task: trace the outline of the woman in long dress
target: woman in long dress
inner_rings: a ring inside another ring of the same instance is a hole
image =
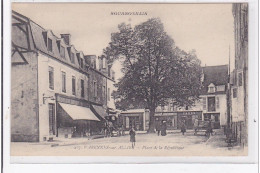
[[[133,127],[132,127],[130,131],[129,132],[130,138],[130,142],[132,142],[132,148],[136,147],[135,146],[136,139],[135,138],[136,133]]]
[[[166,130],[167,128],[166,121],[163,121],[161,129],[161,134],[162,136],[166,136]]]

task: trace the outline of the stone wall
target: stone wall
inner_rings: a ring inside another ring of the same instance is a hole
[[[38,99],[37,76],[38,76],[37,69],[38,71],[37,62],[37,54],[32,52],[30,53],[23,54],[29,64],[17,65],[13,65],[11,69],[11,141],[18,142],[34,142],[39,140],[38,109]]]

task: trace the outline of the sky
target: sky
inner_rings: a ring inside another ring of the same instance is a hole
[[[57,36],[64,33],[71,33],[71,42],[78,51],[83,51],[85,55],[101,55],[103,49],[110,43],[111,33],[118,31],[117,26],[123,22],[134,26],[154,17],[159,17],[164,25],[165,30],[174,40],[176,46],[188,52],[189,51],[195,49],[198,57],[201,61],[203,66],[210,66],[228,64],[229,60],[229,45],[230,49],[231,62],[234,61],[234,32],[233,25],[234,21],[232,13],[232,4],[144,4],[110,4],[66,3],[12,3],[13,10],[26,16],[44,28],[52,31]],[[111,15],[111,12],[146,12],[148,15]],[[117,62],[113,67],[116,72],[120,67],[120,63]]]

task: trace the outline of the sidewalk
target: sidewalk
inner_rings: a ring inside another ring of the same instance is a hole
[[[207,145],[214,148],[224,148],[230,150],[239,150],[244,149],[240,146],[235,144],[234,143],[232,147],[228,147],[228,143],[226,141],[226,135],[224,134],[224,130],[222,129],[216,129],[214,130],[215,134],[210,136],[210,138],[206,141],[206,145]]]
[[[92,135],[94,136],[85,137],[69,138],[60,138],[58,137],[53,139],[55,140],[51,141],[45,141],[36,143],[32,143],[32,144],[39,145],[48,145],[52,147],[61,146],[67,146],[71,145],[84,144],[89,143],[87,142],[95,139],[105,138],[105,136],[103,135]]]

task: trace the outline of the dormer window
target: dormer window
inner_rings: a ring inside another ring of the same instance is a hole
[[[73,53],[71,53],[71,63],[75,64],[75,54]]]
[[[215,86],[212,82],[208,87],[208,93],[214,93],[215,91]]]
[[[52,52],[53,48],[52,50],[52,41],[49,37],[47,40],[47,47],[48,51]]]
[[[84,59],[80,58],[80,67],[83,68],[83,60]]]
[[[62,46],[60,46],[60,54],[62,58],[65,58],[65,48]]]

